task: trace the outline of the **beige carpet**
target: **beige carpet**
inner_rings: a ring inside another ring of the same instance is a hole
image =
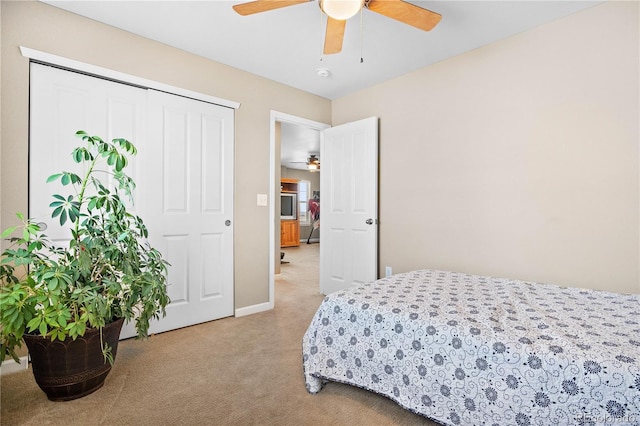
[[[348,385],[329,383],[319,394],[311,395],[305,390],[301,359],[301,339],[323,296],[318,292],[318,244],[304,245],[298,248],[287,248],[281,275],[276,281],[276,308],[270,311],[240,318],[228,318],[156,335],[146,341],[125,340],[120,343],[116,362],[102,389],[81,399],[67,402],[50,402],[36,384],[30,370],[1,377],[1,425],[16,425],[383,425],[435,425],[430,421],[403,409],[387,398]]]

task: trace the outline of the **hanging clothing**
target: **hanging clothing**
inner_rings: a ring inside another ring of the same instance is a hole
[[[320,217],[320,202],[314,198],[313,198],[308,201],[308,206],[310,214],[311,218],[310,216],[311,221],[315,221],[319,219]]]

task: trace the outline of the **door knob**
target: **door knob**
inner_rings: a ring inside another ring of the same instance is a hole
[[[372,225],[373,224],[373,220],[374,219],[371,218],[367,219],[365,223],[369,225]]]
[[[226,226],[230,226],[231,225],[231,221],[230,220],[226,220],[225,223]]]

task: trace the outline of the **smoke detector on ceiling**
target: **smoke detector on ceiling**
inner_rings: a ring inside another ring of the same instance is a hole
[[[318,68],[316,71],[318,75],[319,76],[325,78],[326,78],[330,76],[330,70],[326,68]]]

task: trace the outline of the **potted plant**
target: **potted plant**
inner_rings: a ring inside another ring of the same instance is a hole
[[[19,361],[15,351],[25,341],[30,353],[34,375],[38,384],[51,400],[70,400],[90,393],[101,387],[115,359],[119,334],[124,321],[134,320],[138,338],[147,338],[150,320],[164,316],[169,299],[166,288],[167,263],[158,251],[147,243],[148,232],[141,218],[131,213],[120,194],[130,196],[135,186],[134,181],[123,172],[129,156],[136,154],[136,147],[126,139],[118,139],[108,142],[79,130],[77,134],[85,143],[72,151],[73,161],[85,166],[82,173],[63,172],[50,176],[46,182],[59,181],[63,186],[73,188],[70,195],[55,194],[51,203],[52,217],[69,230],[70,241],[67,246],[56,245],[46,238],[42,224],[18,214],[23,225],[6,229],[0,236],[4,239],[16,234],[0,257],[0,293],[1,347],[2,361],[8,355]],[[108,177],[114,182],[111,186],[103,183],[99,176]],[[77,355],[74,350],[89,351]]]

